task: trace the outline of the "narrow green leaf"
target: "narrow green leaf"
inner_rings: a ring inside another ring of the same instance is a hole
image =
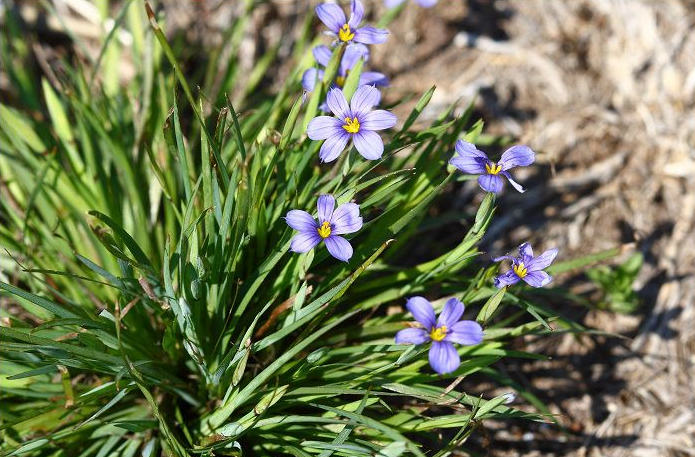
[[[152,268],[148,257],[133,238],[121,227],[117,224],[112,219],[96,210],[93,210],[88,213],[104,223],[112,229],[119,240],[126,246],[137,261],[137,262],[150,268]]]
[[[423,94],[404,123],[401,133],[407,131],[414,123],[420,115],[425,108],[429,103],[436,89],[436,86],[432,86],[428,91]]]
[[[360,58],[357,62],[349,72],[347,77],[344,82],[343,88],[343,92],[347,100],[350,101],[359,84],[359,80],[361,76],[364,63],[364,59]]]
[[[501,302],[505,292],[506,292],[506,288],[501,288],[487,301],[480,311],[476,319],[480,323],[483,325],[487,324],[497,310]]]
[[[77,314],[69,310],[64,307],[42,297],[33,294],[1,281],[0,282],[0,289],[24,299],[48,311],[57,316],[65,318],[77,318],[82,317]]]

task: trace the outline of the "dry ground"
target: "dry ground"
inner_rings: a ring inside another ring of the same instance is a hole
[[[498,252],[529,238],[542,247],[561,246],[562,256],[571,257],[620,245],[643,253],[646,261],[636,284],[643,304],[636,316],[623,316],[596,310],[564,311],[596,329],[624,334],[629,339],[560,336],[530,347],[553,356],[552,361],[511,366],[515,376],[547,401],[569,433],[562,436],[544,426],[523,435],[513,423],[491,427],[479,446],[487,455],[664,456],[695,456],[695,3],[679,1],[552,1],[530,0],[441,2],[430,11],[410,4],[392,30],[399,40],[377,51],[374,64],[394,75],[391,92],[423,91],[435,83],[439,87],[429,111],[433,114],[458,98],[470,99],[475,95],[488,132],[510,136],[540,152],[538,167],[522,177],[531,188],[523,197],[507,191],[501,201],[501,211],[488,236],[487,247]],[[576,292],[586,292],[585,284],[573,282]]]

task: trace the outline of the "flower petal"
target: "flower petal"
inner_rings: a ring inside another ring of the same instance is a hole
[[[385,110],[376,110],[368,112],[362,119],[361,127],[366,130],[374,131],[387,129],[395,126],[397,119],[397,115]]]
[[[509,172],[505,171],[501,171],[500,174],[505,176],[509,182],[518,192],[523,193],[526,191],[520,184],[513,180]]]
[[[485,190],[496,194],[501,192],[503,186],[503,182],[501,178],[497,175],[483,174],[478,177],[478,182],[481,188]]]
[[[535,154],[528,146],[522,145],[516,145],[506,150],[502,155],[498,163],[502,168],[503,172],[517,166],[527,166],[533,163],[535,159]]]
[[[368,61],[370,56],[369,47],[365,45],[360,43],[356,43],[352,42],[347,46],[357,49],[361,54],[366,63],[366,61]]]
[[[460,357],[453,344],[447,341],[433,341],[429,353],[429,362],[434,371],[440,374],[450,373],[456,370],[460,364]]]
[[[361,122],[363,118],[368,113],[370,109],[378,103],[380,99],[380,92],[373,86],[359,86],[353,95],[350,102],[350,107],[353,115],[358,117]]]
[[[320,45],[313,48],[312,53],[317,63],[325,68],[327,66],[332,56],[332,52],[330,48],[324,45]]]
[[[342,237],[332,235],[327,238],[324,241],[329,252],[332,256],[339,260],[346,262],[352,257],[353,253],[353,249],[349,242]]]
[[[303,253],[308,251],[315,247],[321,240],[321,238],[317,232],[312,233],[306,232],[301,232],[296,235],[292,238],[291,242],[290,251],[297,253]]]
[[[393,8],[399,5],[405,1],[406,0],[385,0],[384,3],[387,8]]]
[[[437,3],[438,0],[416,0],[416,4],[417,2],[421,7],[425,8],[429,8],[433,6]]]
[[[348,71],[353,68],[360,58],[362,58],[366,61],[368,57],[369,53],[365,45],[355,43],[347,46],[344,52],[340,65],[340,76],[346,76]]]
[[[341,120],[342,120],[350,115],[349,107],[342,90],[338,88],[334,88],[329,90],[326,101],[328,106],[333,113]]]
[[[356,29],[362,21],[364,13],[364,8],[360,0],[353,0],[351,4],[351,16],[348,24],[351,29]]]
[[[369,160],[375,160],[381,158],[384,148],[383,142],[380,136],[375,132],[367,130],[362,130],[353,136],[353,141],[358,152],[365,158]]]
[[[389,80],[387,76],[379,72],[369,71],[361,73],[358,85],[369,85],[380,86],[384,87],[389,86]],[[376,105],[378,105],[378,101]]]
[[[330,222],[333,214],[335,204],[335,200],[332,195],[326,194],[327,195],[322,195],[318,198],[317,203],[318,216],[319,224],[322,224],[327,221]]]
[[[552,281],[552,276],[543,271],[534,271],[532,272],[528,272],[527,275],[522,278],[526,283],[533,287],[537,288],[542,287],[546,285]]]
[[[285,218],[286,222],[292,229],[297,230],[301,232],[316,232],[318,225],[315,220],[308,212],[301,210],[290,210]]]
[[[513,270],[509,270],[509,271],[503,274],[496,277],[494,283],[497,288],[502,288],[506,286],[510,286],[516,284],[520,279],[514,272]]]
[[[355,33],[354,41],[359,43],[370,44],[377,44],[384,43],[388,38],[389,32],[384,29],[378,29],[371,27],[363,27],[356,30]]]
[[[546,251],[538,257],[532,259],[525,265],[529,272],[538,271],[548,267],[553,261],[558,253],[558,248],[554,248]]]
[[[338,5],[326,3],[318,4],[315,10],[318,17],[332,32],[337,33],[342,26],[346,23],[346,18],[342,9]]]
[[[323,70],[319,70],[315,68],[310,68],[305,71],[302,77],[302,85],[305,90],[310,92],[314,90],[316,83],[322,80],[324,72]]]
[[[448,329],[444,340],[465,345],[473,345],[481,343],[483,339],[483,331],[481,326],[477,322],[469,320],[463,320],[465,321],[460,321],[453,325],[452,329]]]
[[[506,255],[505,255],[503,256],[496,257],[492,259],[495,262],[499,262],[503,260],[510,260],[514,263],[517,259],[512,256]]]
[[[363,221],[359,214],[359,205],[352,203],[346,203],[339,206],[335,211],[331,219],[332,230],[332,234],[338,235],[355,232],[361,229],[363,224]]]
[[[321,147],[319,153],[319,157],[321,161],[326,163],[334,161],[344,150],[350,138],[350,135],[343,131],[344,132],[337,132],[326,140]]]
[[[472,156],[481,158],[485,159],[485,164],[489,159],[485,153],[476,148],[474,144],[462,140],[458,140],[455,144],[455,149],[458,154],[462,156]]]
[[[521,261],[525,263],[525,264],[530,261],[533,257],[533,253],[532,246],[527,241],[526,243],[522,243],[519,247],[520,262]]]
[[[406,343],[417,344],[421,344],[426,342],[430,340],[428,333],[424,329],[420,328],[407,328],[397,332],[395,339],[396,344],[402,344]]]
[[[453,166],[465,173],[472,174],[482,174],[486,173],[486,171],[483,160],[482,158],[471,156],[462,156],[455,156],[448,162]]]
[[[330,116],[317,116],[309,122],[307,129],[307,134],[310,139],[315,140],[321,140],[326,139],[337,134],[344,134],[346,133],[342,127],[343,123],[337,118]]]
[[[463,314],[465,308],[463,303],[459,300],[455,298],[451,298],[446,302],[444,307],[441,313],[438,318],[436,326],[438,327],[445,326],[449,329],[455,325],[459,320]]]
[[[406,307],[416,320],[425,327],[426,330],[431,330],[435,324],[435,315],[434,310],[430,302],[423,297],[419,296],[415,296],[408,299],[406,303]]]

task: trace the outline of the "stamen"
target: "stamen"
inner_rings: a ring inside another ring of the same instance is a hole
[[[524,264],[523,262],[513,266],[513,270],[516,275],[520,278],[524,278],[528,273],[527,269]]]
[[[501,170],[501,166],[494,163],[495,162],[490,162],[485,164],[485,168],[487,173],[493,175],[497,175]]]
[[[341,75],[336,76],[336,78],[335,82],[337,86],[342,88],[344,85],[347,77],[347,73],[346,76],[339,76]]]
[[[331,229],[330,222],[326,221],[318,228],[317,229],[318,234],[324,239],[329,237],[331,234]]]
[[[350,133],[354,134],[359,132],[360,130],[360,124],[356,116],[351,119],[347,117],[343,120],[345,121],[345,125],[341,126],[349,133]]]
[[[348,24],[346,22],[339,31],[338,34],[339,39],[344,42],[347,42],[353,39],[355,35],[351,30]]]
[[[446,335],[447,330],[447,326],[442,326],[432,329],[432,330],[430,334],[430,338],[434,341],[442,341]]]

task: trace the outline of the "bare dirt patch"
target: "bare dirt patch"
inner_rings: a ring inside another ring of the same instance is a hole
[[[646,259],[636,285],[643,303],[636,315],[627,316],[591,309],[566,309],[562,311],[592,328],[624,335],[628,338],[562,336],[525,346],[553,357],[549,362],[520,363],[509,368],[517,378],[552,406],[567,434],[544,426],[525,434],[514,424],[492,425],[477,445],[489,455],[664,456],[695,455],[695,243],[695,32],[695,3],[682,1],[622,2],[595,1],[553,2],[514,0],[497,2],[474,0],[466,2],[442,1],[431,11],[410,4],[392,30],[396,39],[388,49],[377,49],[374,64],[394,75],[392,93],[421,92],[436,84],[439,89],[427,114],[439,112],[456,99],[469,100],[477,94],[476,107],[486,122],[486,132],[510,136],[540,152],[537,168],[519,177],[531,189],[522,196],[507,192],[501,200],[501,216],[493,224],[485,244],[498,253],[528,239],[542,247],[559,246],[566,258],[623,245],[626,252],[640,250]],[[557,279],[567,282],[577,293],[590,293],[590,285],[569,275]],[[462,197],[475,189],[463,188]]]

